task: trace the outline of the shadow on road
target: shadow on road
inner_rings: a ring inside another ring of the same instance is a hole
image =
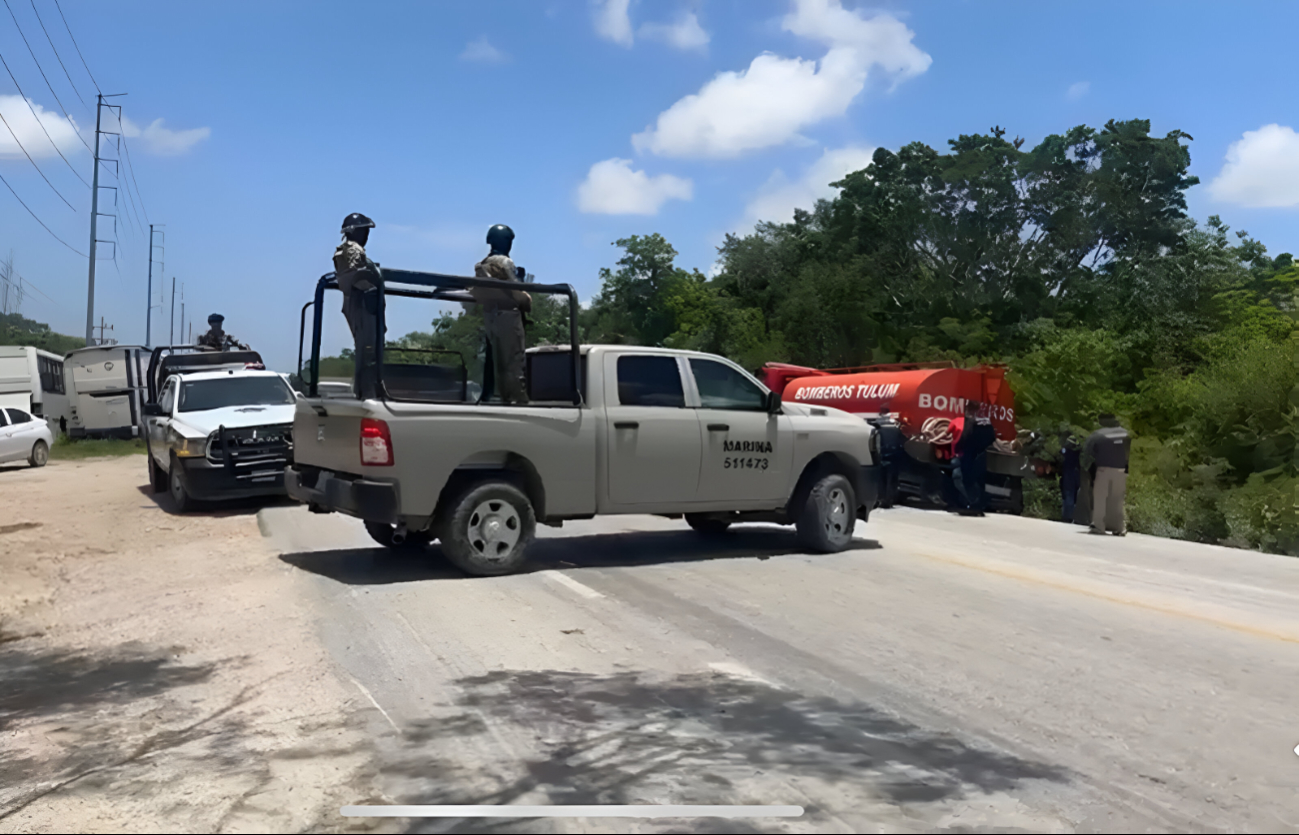
[[[537,539],[531,547],[527,571],[566,568],[622,567],[729,559],[759,560],[804,553],[793,531],[771,528],[741,528],[717,537],[703,537],[692,531],[639,531]],[[280,559],[296,567],[341,582],[354,585],[378,585],[429,580],[462,579],[468,576],[443,560],[440,545],[396,550],[381,548],[358,548],[281,554]],[[882,547],[875,540],[855,539],[848,550],[872,550]]]
[[[220,501],[205,501],[197,502],[197,509],[183,515],[211,518],[221,518],[252,515],[267,507],[294,506],[298,503],[286,496],[264,496]],[[150,484],[137,485],[139,492],[159,508],[172,515],[178,515],[173,500],[168,492],[154,493]]]
[[[232,810],[238,810],[274,779],[276,767],[283,761],[353,755],[355,750],[337,742],[340,731],[360,720],[350,712],[342,717],[300,716],[302,733],[297,745],[266,751],[255,703],[262,687],[274,686],[267,680],[196,707],[197,696],[219,679],[222,671],[243,661],[238,657],[202,664],[184,664],[175,657],[179,649],[130,643],[96,653],[17,642],[0,649],[0,776],[0,830],[9,828],[9,819],[53,793],[74,792],[83,796],[86,808],[153,797],[168,790],[168,775],[202,773],[229,786]],[[368,786],[349,781],[357,797],[365,797]]]
[[[688,674],[657,682],[636,673],[597,675],[558,671],[501,671],[457,681],[462,693],[453,707],[459,714],[410,724],[381,768],[398,803],[445,804],[547,803],[552,804],[801,804],[810,822],[851,807],[864,816],[884,806],[902,807],[901,815],[918,824],[925,817],[924,804],[1010,790],[1025,780],[1068,781],[1065,769],[974,746],[951,734],[922,728],[862,703],[815,697],[717,674]],[[478,762],[456,753],[492,744],[491,726],[521,728],[535,741],[518,761]],[[541,831],[520,820],[512,830],[499,822],[419,821],[412,832]],[[808,788],[828,784],[847,806],[829,811],[808,806],[799,781]],[[754,832],[767,830],[742,821],[700,820],[679,831]]]

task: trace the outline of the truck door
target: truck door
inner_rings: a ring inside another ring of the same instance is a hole
[[[698,499],[702,502],[780,502],[788,497],[793,450],[790,417],[783,415],[770,415],[766,410],[766,393],[743,373],[727,364],[710,359],[690,358],[689,365],[700,399],[697,415],[703,453]]]
[[[616,381],[616,402],[611,396],[606,399],[606,462],[610,502],[617,505],[669,510],[694,501],[697,492],[701,453],[701,444],[694,410],[686,408],[681,365],[677,357],[661,355],[609,354],[606,360],[605,380]]]
[[[167,430],[170,424],[176,397],[176,381],[173,376],[163,387],[158,398],[158,402],[164,412],[165,417],[150,416],[145,418],[147,429],[147,441],[150,453],[158,464],[165,470],[169,467],[170,461],[169,449],[167,445]]]

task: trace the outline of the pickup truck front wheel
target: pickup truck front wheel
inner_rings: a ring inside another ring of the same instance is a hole
[[[798,538],[805,547],[816,552],[825,553],[840,552],[847,548],[851,541],[856,519],[856,501],[855,492],[849,480],[842,475],[832,474],[822,478],[811,488],[805,505],[796,522]]]
[[[172,455],[170,462],[170,468],[167,475],[170,495],[177,512],[182,514],[194,509],[195,503],[189,492],[184,470],[176,456]]]
[[[493,576],[514,573],[524,565],[527,549],[535,537],[535,514],[528,497],[513,484],[494,481],[476,484],[464,492],[453,502],[446,515],[439,538],[445,555],[452,563],[468,574],[478,576]]]

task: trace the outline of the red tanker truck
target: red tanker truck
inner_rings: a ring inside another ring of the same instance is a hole
[[[886,408],[896,422],[899,436],[891,463],[897,478],[890,478],[881,502],[887,506],[903,495],[945,505],[951,492],[952,420],[963,416],[966,401],[983,403],[981,414],[990,419],[999,441],[988,453],[988,507],[1017,514],[1023,511],[1022,478],[1036,476],[1041,465],[1021,453],[1022,440],[1016,430],[1014,396],[1005,379],[1005,366],[990,365],[959,369],[950,363],[887,364],[843,369],[816,369],[770,362],[759,371],[764,383],[785,401],[827,406],[862,415],[870,422],[887,429],[880,412]]]

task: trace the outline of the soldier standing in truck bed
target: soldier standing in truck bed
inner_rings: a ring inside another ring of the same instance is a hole
[[[333,258],[337,284],[344,297],[343,311],[354,339],[355,372],[354,383],[357,398],[370,400],[376,396],[376,372],[378,329],[378,295],[376,290],[381,280],[379,268],[367,255],[365,249],[369,232],[375,225],[371,219],[360,213],[351,213],[344,219],[341,230],[344,239],[336,249]]]
[[[495,390],[506,403],[527,404],[525,340],[523,315],[531,311],[531,296],[522,290],[512,291],[474,287],[470,292],[483,307],[491,375]],[[490,247],[489,255],[475,265],[475,277],[518,282],[517,269],[510,256],[514,234],[508,226],[497,224],[488,229],[486,240]]]

